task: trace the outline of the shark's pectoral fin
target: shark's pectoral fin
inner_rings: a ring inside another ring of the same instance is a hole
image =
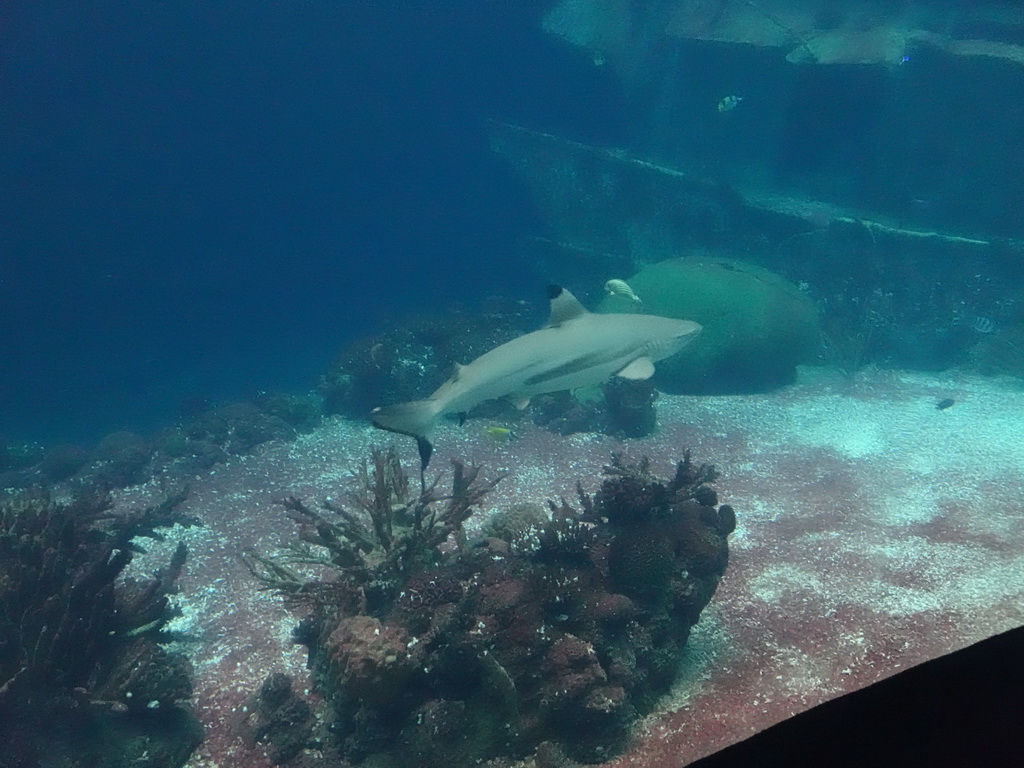
[[[655,372],[654,364],[649,357],[640,357],[629,364],[616,374],[619,377],[630,380],[645,380],[650,378]]]
[[[528,407],[531,398],[527,395],[517,395],[513,394],[508,396],[509,402],[518,410],[524,410]]]

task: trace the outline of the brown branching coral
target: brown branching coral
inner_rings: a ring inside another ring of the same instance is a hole
[[[439,489],[440,474],[413,493],[394,447],[383,449],[374,447],[369,462],[365,462],[352,474],[357,487],[349,496],[350,507],[324,500],[319,511],[291,496],[281,503],[299,526],[300,545],[291,547],[283,562],[250,552],[242,556],[250,571],[267,587],[284,593],[294,602],[312,604],[341,598],[341,604],[349,604],[353,591],[377,599],[389,599],[404,578],[438,561],[438,546],[454,537],[461,543],[463,524],[503,476],[487,480],[480,477],[481,468],[454,460],[451,491],[443,494]],[[285,562],[328,565],[338,569],[342,584],[312,588]],[[310,545],[325,553],[320,556]]]
[[[717,498],[710,486],[720,475],[711,464],[693,465],[689,450],[685,450],[683,459],[677,463],[675,474],[668,483],[651,474],[649,458],[645,457],[632,464],[620,453],[613,454],[611,463],[603,469],[608,478],[595,498],[591,500],[580,493],[585,515],[602,517],[613,523],[626,526],[640,524],[677,503],[689,499],[695,499],[709,506],[717,505]]]
[[[307,646],[316,687],[326,703],[318,716],[324,726],[311,739],[325,755],[322,765],[386,762],[399,768],[469,768],[487,761],[526,757],[544,744],[556,745],[574,760],[603,761],[624,746],[635,718],[649,710],[674,679],[688,634],[713,594],[727,564],[727,539],[736,517],[709,485],[718,475],[710,465],[695,465],[687,452],[669,480],[655,476],[649,461],[613,456],[600,490],[591,497],[578,483],[579,511],[566,501],[550,502],[551,518],[532,516],[533,523],[494,526],[478,547],[461,545],[462,524],[498,480],[481,481],[480,469],[455,462],[450,495],[440,493],[438,480],[414,493],[401,480],[394,452],[375,451],[356,477],[356,500],[315,510],[293,499],[284,505],[300,527],[302,562],[309,563],[321,552],[322,578],[304,579],[287,565],[265,558],[250,559],[250,566],[266,585],[312,610],[295,631],[295,640]]]
[[[162,538],[158,529],[176,522],[191,522],[175,510],[183,497],[175,497],[158,506],[130,514],[114,514],[109,498],[93,494],[64,505],[44,497],[0,501],[0,742],[29,761],[48,759],[71,765],[113,764],[112,752],[129,748],[113,739],[83,746],[61,727],[76,723],[101,733],[108,718],[128,714],[138,716],[141,733],[173,723],[183,728],[168,748],[168,760],[153,765],[177,765],[185,761],[198,739],[198,727],[183,703],[192,695],[188,664],[157,645],[164,626],[175,614],[167,602],[187,555],[180,545],[168,565],[147,582],[120,579],[138,548],[132,541],[137,537]]]

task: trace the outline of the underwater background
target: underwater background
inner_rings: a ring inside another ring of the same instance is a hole
[[[803,713],[875,691],[874,725],[846,746],[816,724],[794,739],[807,765],[888,764],[914,736],[907,705],[878,688],[886,677],[925,704],[917,748],[968,764],[1017,736],[1024,672],[1000,656],[1024,627],[1024,448],[1024,8],[1004,0],[467,0],[117,3],[10,0],[0,15],[0,766],[392,766],[399,768],[674,766],[699,760]],[[618,374],[570,392],[542,392],[546,375],[518,372],[517,388],[540,383],[527,407],[502,373],[481,403],[457,367],[501,347],[491,361],[532,354],[559,382],[594,369]],[[926,695],[904,675],[970,646],[989,668],[958,677],[927,670],[942,695]],[[547,297],[582,348],[518,340],[545,322]],[[644,354],[627,361],[590,327],[643,333]],[[448,380],[468,414],[409,407]],[[656,339],[641,314],[678,334]]]
[[[115,428],[150,429],[176,417],[184,398],[240,399],[258,390],[305,390],[343,343],[409,313],[490,295],[542,298],[543,276],[516,257],[511,244],[538,221],[526,193],[487,146],[484,116],[569,128],[581,139],[606,141],[624,136],[610,81],[540,29],[541,3],[500,4],[246,3],[228,1],[131,6],[110,2],[7,3],[0,24],[0,294],[3,361],[0,401],[4,433],[21,439],[92,440]]]
[[[1015,42],[1021,24],[1012,4],[762,3],[306,3],[300,7],[227,2],[128,7],[114,3],[12,2],[4,7],[0,80],[0,333],[3,339],[2,431],[9,439],[90,442],[115,429],[151,431],[201,403],[243,399],[264,391],[305,392],[345,343],[420,311],[472,307],[492,295],[540,303],[543,283],[564,280],[581,295],[647,262],[704,249],[756,261],[808,287],[834,336],[856,336],[870,312],[904,324],[863,360],[932,369],[970,362],[975,342],[1007,341],[981,353],[980,368],[1009,370],[1020,335],[1022,120]],[[614,161],[594,176],[524,154],[525,141],[502,151],[502,125],[591,146],[615,149],[710,185],[719,199],[700,202],[694,188],[673,191],[686,211],[673,215],[651,176],[616,184]],[[953,249],[940,238],[923,242],[937,247],[894,261],[887,253],[922,240],[909,236],[881,241],[864,221],[976,239],[985,247]],[[854,225],[838,242],[816,236],[844,223]],[[789,214],[790,221],[754,222],[764,210]],[[815,26],[814,48],[806,43],[805,24]]]

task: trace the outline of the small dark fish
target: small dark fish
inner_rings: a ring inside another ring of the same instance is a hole
[[[955,404],[955,400],[951,398],[946,398],[937,402],[935,407],[939,410],[943,410],[947,409],[951,407]]]

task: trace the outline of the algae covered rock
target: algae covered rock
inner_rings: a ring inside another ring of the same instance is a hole
[[[705,327],[700,337],[682,352],[658,363],[655,381],[662,390],[678,394],[748,393],[765,391],[794,381],[796,365],[812,359],[819,342],[816,308],[809,298],[785,279],[761,267],[726,258],[696,257],[673,259],[649,265],[627,281],[642,301],[642,305],[616,295],[606,297],[598,309],[603,312],[646,313],[696,321]]]

